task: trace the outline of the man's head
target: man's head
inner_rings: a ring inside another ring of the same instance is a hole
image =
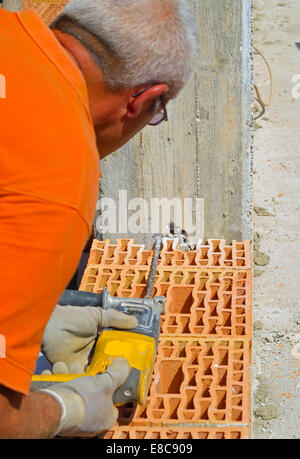
[[[177,95],[192,74],[198,54],[199,44],[197,25],[187,0],[71,0],[51,26],[57,37],[74,58],[85,78],[89,95],[90,107],[99,146],[101,157],[105,156],[125,143],[148,123],[156,113],[163,111],[166,103]]]

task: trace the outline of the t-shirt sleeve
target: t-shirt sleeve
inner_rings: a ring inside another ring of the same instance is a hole
[[[82,251],[89,235],[89,228],[76,209],[46,201],[32,196],[14,193],[0,189],[0,336],[1,340],[0,367],[0,384],[24,394],[28,393],[32,375],[34,371],[45,327],[63,291],[76,270]]]

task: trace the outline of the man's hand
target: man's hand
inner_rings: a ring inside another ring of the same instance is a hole
[[[118,409],[114,407],[112,399],[114,393],[125,381],[129,375],[130,367],[126,359],[117,359],[108,367],[105,373],[95,376],[88,376],[75,379],[69,382],[58,384],[41,391],[56,399],[61,408],[61,417],[59,425],[53,435],[66,436],[70,437],[79,436],[87,437],[96,435],[108,430],[113,427],[118,417]]]
[[[102,328],[109,327],[121,329],[132,329],[137,327],[137,319],[133,316],[128,315],[112,309],[108,310],[104,310],[100,308],[92,307],[60,306],[58,305],[54,311],[47,325],[44,335],[42,345],[42,352],[54,367],[53,371],[59,367],[59,372],[66,372],[77,374],[84,373],[85,366],[88,362],[88,358],[97,337],[98,331]],[[66,365],[57,364],[62,362]]]

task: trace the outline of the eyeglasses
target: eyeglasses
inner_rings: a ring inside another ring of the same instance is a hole
[[[168,121],[168,116],[166,107],[165,96],[161,94],[160,98],[160,102],[161,108],[160,112],[156,113],[149,123],[148,124],[152,126],[156,126],[160,124],[160,123],[164,121]],[[142,90],[132,96],[133,97],[135,98],[142,94],[152,86],[148,86]]]

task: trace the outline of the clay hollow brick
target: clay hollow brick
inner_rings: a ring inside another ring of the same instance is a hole
[[[129,405],[120,409],[119,425],[144,426],[150,427],[186,423],[248,423],[250,407],[250,382],[249,369],[250,361],[249,340],[226,339],[192,338],[166,338],[162,337],[159,342],[157,357],[154,369],[153,380],[145,406]]]
[[[119,409],[119,418],[115,428],[106,434],[106,438],[248,438],[250,418],[250,352],[252,331],[251,314],[251,289],[252,283],[249,242],[238,243],[234,240],[231,246],[226,246],[225,241],[211,239],[206,246],[198,244],[196,250],[185,252],[178,250],[178,240],[164,240],[164,246],[160,254],[152,295],[162,295],[166,297],[166,312],[161,317],[161,332],[150,390],[144,406],[131,403]],[[121,297],[145,297],[153,251],[145,251],[143,246],[135,245],[133,239],[120,239],[113,245],[108,241],[93,241],[88,264],[79,289],[99,293],[107,286],[111,295]],[[192,427],[180,428],[190,423]]]
[[[165,314],[161,319],[161,331],[163,335],[230,336],[234,337],[251,336],[251,272],[247,270],[209,270],[186,268],[157,268],[152,296],[159,295],[166,297],[166,309]],[[121,297],[135,297],[142,298],[146,295],[149,267],[132,268],[128,267],[112,267],[90,264],[85,270],[80,289],[98,293],[106,286],[111,295]]]
[[[165,428],[131,427],[118,427],[111,430],[105,434],[104,439],[166,439],[170,440],[175,439],[183,439],[187,440],[192,439],[249,439],[249,429],[246,427],[224,428],[220,427],[205,427]]]
[[[233,241],[231,246],[226,246],[224,240],[219,240],[209,239],[207,245],[198,244],[196,250],[184,252],[178,249],[179,240],[164,240],[164,246],[160,253],[158,267],[193,267],[216,268],[248,269],[251,267],[250,246],[250,240],[240,243]],[[102,241],[94,240],[91,251],[89,264],[100,264],[103,266],[113,265],[122,266],[150,266],[154,254],[153,250],[144,250],[144,245],[135,245],[133,239],[119,239],[115,245],[110,244],[110,240]]]

